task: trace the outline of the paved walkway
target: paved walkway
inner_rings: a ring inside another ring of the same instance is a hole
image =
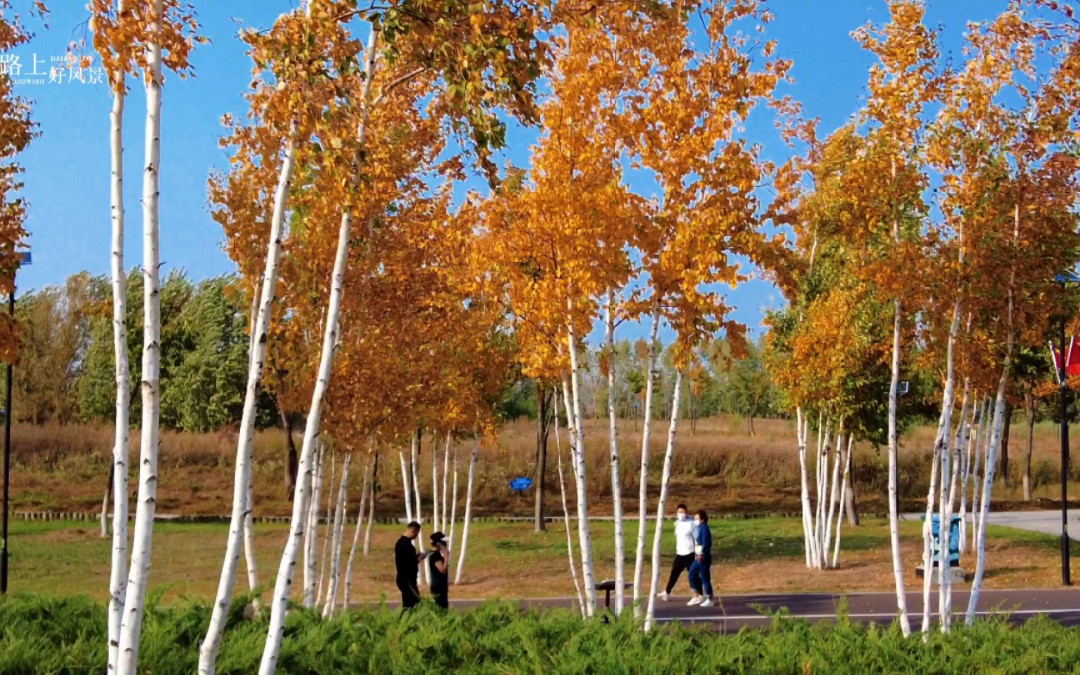
[[[685,605],[690,596],[675,597],[670,602],[657,602],[657,623],[707,624],[719,632],[736,632],[744,627],[759,628],[768,626],[773,619],[772,615],[786,609],[786,615],[812,622],[835,621],[841,607],[846,601],[846,614],[851,620],[862,623],[890,624],[896,616],[896,597],[894,593],[834,593],[760,594],[723,596],[718,606],[704,609]],[[1037,615],[1046,615],[1067,626],[1080,626],[1080,588],[1056,589],[985,590],[981,593],[979,617],[1007,614],[1013,622],[1023,622]],[[517,600],[523,606],[533,608],[573,608],[576,602],[573,598],[539,598]],[[908,610],[913,631],[921,628],[922,590],[907,593]],[[969,591],[957,587],[954,591],[954,611],[961,622],[968,603]],[[465,609],[480,605],[482,600],[451,600],[451,607]],[[932,611],[937,608],[937,591],[935,587],[932,597]],[[602,591],[598,596],[599,604],[603,608],[604,598]],[[399,603],[387,603],[393,608]]]
[[[1061,510],[1043,510],[1035,511],[989,512],[989,524],[1037,532],[1053,536],[1060,536],[1061,530]],[[1070,539],[1080,541],[1080,509],[1068,509],[1068,530]],[[926,513],[906,513],[901,515],[901,520],[920,522]]]

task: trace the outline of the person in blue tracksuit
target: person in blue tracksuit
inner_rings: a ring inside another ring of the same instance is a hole
[[[694,595],[687,605],[694,606],[709,607],[713,606],[713,591],[710,572],[711,562],[712,535],[708,523],[708,516],[705,510],[700,510],[694,516],[695,559],[689,570],[689,582]]]

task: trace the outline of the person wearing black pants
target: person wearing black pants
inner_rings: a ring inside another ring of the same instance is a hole
[[[416,551],[413,542],[419,534],[421,528],[420,524],[414,521],[408,524],[405,531],[395,545],[396,584],[401,593],[402,601],[402,612],[406,611],[419,604],[420,596],[418,585],[419,564],[426,556]]]
[[[428,558],[431,576],[431,591],[437,606],[443,609],[448,609],[448,587],[449,551],[445,536],[442,532],[436,532],[431,535],[431,543],[433,551]]]
[[[689,517],[687,506],[681,503],[677,506],[675,527],[676,551],[673,565],[665,591],[659,594],[658,598],[663,601],[669,600],[672,592],[679,578],[683,572],[688,570],[695,560],[695,540],[694,527]]]

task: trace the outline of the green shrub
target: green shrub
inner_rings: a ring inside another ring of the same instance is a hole
[[[430,672],[570,674],[675,673],[1028,673],[1075,672],[1080,660],[1080,631],[1041,617],[1012,628],[1003,620],[984,621],[971,628],[960,626],[949,635],[932,632],[925,643],[920,635],[905,640],[896,627],[864,626],[841,619],[835,624],[813,624],[777,615],[769,628],[722,636],[701,627],[670,625],[645,635],[630,616],[611,622],[585,621],[566,611],[519,610],[513,605],[490,603],[473,610],[444,614],[427,604],[404,616],[393,610],[361,611],[323,622],[315,612],[297,609],[289,614],[279,667],[281,673],[426,673]],[[106,607],[82,597],[57,599],[23,596],[0,601],[0,674],[104,672],[106,665]],[[208,605],[193,603],[167,610],[150,601],[146,612],[140,656],[140,671],[162,674],[194,672],[209,613]],[[256,672],[265,636],[266,620],[245,621],[241,612],[245,599],[238,599],[230,614],[218,664],[220,674]]]

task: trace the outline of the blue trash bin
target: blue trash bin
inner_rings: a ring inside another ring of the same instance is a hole
[[[948,550],[948,563],[950,567],[958,567],[960,563],[960,552],[959,529],[960,519],[959,515],[952,515],[950,524]],[[931,521],[931,527],[933,554],[933,566],[937,567],[940,562],[941,543],[940,530],[940,518],[939,514],[933,514]],[[925,521],[925,515],[921,520]]]

